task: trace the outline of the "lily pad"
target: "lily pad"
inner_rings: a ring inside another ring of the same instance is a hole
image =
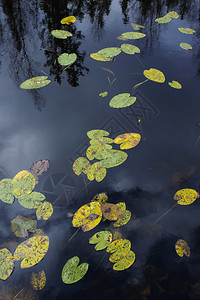
[[[131,212],[128,210],[126,210],[126,206],[124,202],[119,202],[121,203],[117,203],[116,205],[121,208],[122,212],[122,216],[118,218],[116,222],[114,224],[113,222],[113,227],[120,227],[128,223],[131,217]]]
[[[193,47],[189,44],[184,42],[181,42],[180,45],[181,48],[185,50],[191,50],[192,48]]]
[[[113,253],[109,258],[109,259],[111,262],[115,262],[121,259],[127,255],[130,250],[131,246],[131,244],[129,240],[125,239],[118,239],[114,241],[107,247],[106,252]]]
[[[12,191],[15,196],[19,196],[23,194],[23,193],[28,194],[30,194],[33,190],[35,186],[35,179],[33,175],[29,172],[25,170],[23,170],[16,174],[11,183],[11,185]]]
[[[27,80],[23,82],[20,86],[20,88],[25,89],[35,89],[43,87],[47,85],[51,82],[51,80],[47,80],[48,76],[36,76],[38,77],[34,77]]]
[[[117,144],[121,144],[120,147],[120,149],[130,149],[138,145],[141,139],[141,135],[137,133],[126,133],[118,136],[114,139],[114,143]]]
[[[10,276],[14,268],[14,266],[13,257],[11,253],[7,248],[2,248],[4,249],[0,249],[0,279],[5,280]]]
[[[30,170],[32,174],[36,177],[41,175],[47,171],[49,169],[50,165],[50,161],[45,159],[46,160],[40,160],[36,162],[32,165]]]
[[[115,167],[121,164],[126,160],[128,156],[127,153],[124,152],[119,150],[111,150],[107,151],[102,151],[98,154],[98,158],[96,159],[102,159],[102,160],[98,162],[98,166],[100,167],[107,168],[105,169]]]
[[[88,169],[87,176],[90,181],[94,180],[94,178],[97,182],[101,182],[105,177],[107,172],[106,169],[107,168],[101,167],[97,164],[99,163],[95,163],[89,168]]]
[[[84,277],[88,270],[89,264],[87,263],[83,263],[78,266],[80,260],[79,259],[77,256],[75,256],[73,257],[67,261],[63,268],[61,278],[62,276],[62,281],[66,284],[72,284],[78,281]]]
[[[76,19],[75,16],[70,16],[63,18],[60,22],[62,23],[60,24],[65,24],[70,25],[71,23],[75,23]]]
[[[87,132],[87,136],[91,139],[96,139],[101,138],[105,136],[108,136],[109,134],[110,133],[104,130],[94,129],[96,130],[92,130]]]
[[[134,23],[131,23],[131,27],[132,26],[134,30],[139,30],[143,28],[145,28],[145,26]]]
[[[30,195],[24,194],[18,197],[18,201],[20,205],[28,209],[33,209],[37,208],[41,205],[41,201],[43,201],[46,197],[42,193],[36,192],[32,192]]]
[[[87,174],[88,170],[89,167],[91,166],[89,161],[85,158],[84,157],[80,157],[78,158],[77,158],[73,164],[73,170],[76,175],[80,175],[83,171],[84,174]]]
[[[44,201],[46,202],[41,203],[39,207],[37,208],[36,213],[37,220],[42,220],[40,219],[47,220],[51,217],[51,216],[53,213],[53,208],[51,203],[47,201]]]
[[[169,85],[173,88],[177,89],[181,89],[182,87],[182,85],[178,82],[173,80],[172,82],[168,82]]]
[[[32,220],[22,216],[17,216],[15,219],[11,220],[11,228],[14,233],[17,237],[21,237],[25,238],[28,237],[28,231],[31,232],[35,232],[37,228],[37,222],[36,220]]]
[[[90,140],[90,144],[93,145],[97,146],[98,145],[112,144],[113,143],[113,139],[106,137],[96,137],[98,138],[93,138]]]
[[[123,40],[124,41],[128,40],[128,39],[121,35],[122,36],[118,36],[117,39],[119,40]]]
[[[164,15],[166,16],[155,19],[155,22],[157,22],[161,24],[165,23],[169,23],[172,19],[173,18],[169,15]]]
[[[100,203],[101,204],[107,201],[108,199],[108,197],[106,193],[98,193],[100,194],[96,194],[91,201],[92,203],[92,201],[96,201]]]
[[[12,179],[5,178],[0,181],[0,200],[8,204],[12,204],[14,201],[14,197],[12,193],[11,185]]]
[[[198,197],[199,199],[199,194],[193,189],[189,189],[185,188],[187,189],[182,189],[176,192],[174,196],[174,200],[178,201],[177,203],[180,205],[189,205],[193,203]]]
[[[129,251],[127,255],[123,258],[117,261],[113,266],[113,270],[120,271],[122,271],[129,268],[135,261],[135,253],[133,251]]]
[[[121,47],[122,51],[126,53],[127,54],[131,54],[140,53],[140,49],[137,47],[133,45],[129,44],[122,44]]]
[[[177,12],[173,11],[169,12],[166,14],[172,18],[177,19],[179,18],[179,14]]]
[[[175,247],[176,253],[181,257],[183,257],[185,255],[188,257],[190,257],[190,248],[186,241],[185,241],[181,239],[180,239],[176,242]]]
[[[69,53],[65,53],[61,54],[58,58],[58,61],[60,65],[64,66],[68,66],[73,64],[76,60],[77,59],[77,55],[75,53],[67,54]]]
[[[165,78],[164,74],[160,71],[156,69],[152,68],[148,69],[150,70],[144,70],[143,75],[144,73],[144,76],[148,79],[159,83],[163,83],[165,82]]]
[[[103,98],[107,96],[108,94],[108,92],[106,91],[99,94],[99,96]]]
[[[146,36],[146,34],[138,32],[125,32],[127,33],[122,33],[122,35],[120,35],[124,38],[129,39],[138,39],[142,38]]]
[[[123,93],[119,94],[113,97],[110,101],[109,106],[115,108],[122,108],[127,107],[131,105],[136,102],[136,97],[130,97],[130,94],[128,93]]]
[[[52,30],[51,33],[54,37],[61,39],[67,39],[67,37],[71,37],[72,35],[73,34],[68,31],[62,30]]]
[[[104,57],[98,53],[91,53],[90,56],[92,59],[99,61],[104,61],[104,62],[108,61],[112,61],[112,58],[106,57]]]
[[[107,219],[111,221],[116,221],[117,219],[122,217],[123,215],[122,211],[120,207],[114,204],[110,203],[102,203],[101,207],[102,213],[105,219]]]
[[[95,249],[97,251],[105,249],[112,241],[112,233],[108,231],[102,231],[98,232],[92,236],[89,240],[89,244],[96,244]]]
[[[40,271],[42,272],[35,273],[33,272],[31,276],[31,283],[34,289],[37,290],[41,290],[45,287],[46,283],[46,276],[44,270]]]
[[[113,148],[112,147],[111,145],[103,144],[93,144],[89,146],[86,151],[86,155],[89,160],[93,160],[99,152],[103,151],[104,149],[105,151]]]
[[[178,29],[181,33],[188,34],[192,34],[196,32],[196,31],[190,28],[178,28]]]
[[[28,268],[33,266],[40,262],[43,258],[47,252],[49,247],[49,240],[48,236],[44,236],[36,235],[21,243],[16,249],[14,253],[14,260],[22,260],[21,264],[21,268]]]
[[[109,47],[98,51],[98,54],[102,56],[107,58],[111,58],[120,54],[121,52],[121,48],[117,47]]]

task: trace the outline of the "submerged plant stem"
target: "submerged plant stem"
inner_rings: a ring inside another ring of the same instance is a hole
[[[148,79],[146,79],[146,80],[142,82],[137,84],[132,88],[132,92],[138,87],[144,83],[150,80]]]
[[[54,53],[57,53],[55,51],[43,48],[39,48],[42,50]]]
[[[81,175],[83,175],[83,179],[85,187],[88,200],[89,201],[90,201],[89,198],[89,194],[86,182],[83,174]]]
[[[154,224],[161,220],[164,216],[168,214],[173,208],[175,208],[178,203],[177,203],[174,205],[162,215],[155,221],[152,223]]]
[[[97,250],[93,250],[83,261],[84,262],[93,255],[96,251]]]
[[[9,178],[8,174],[6,174],[0,167],[0,171],[8,178]]]
[[[78,232],[80,230],[81,226],[80,226],[71,237],[64,246],[65,248],[67,245],[73,238]]]

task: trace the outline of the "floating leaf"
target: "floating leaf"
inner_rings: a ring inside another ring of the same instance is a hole
[[[165,82],[165,78],[164,74],[160,71],[156,69],[152,68],[148,69],[150,70],[144,70],[143,75],[144,73],[144,76],[148,79],[156,82],[163,83]]]
[[[176,81],[173,80],[172,82],[168,82],[169,85],[173,88],[177,89],[181,89],[182,87],[180,83]]]
[[[89,146],[86,151],[86,155],[89,160],[93,160],[99,152],[103,151],[104,149],[105,151],[113,148],[112,147],[111,145],[103,144],[93,144]]]
[[[41,290],[45,287],[46,283],[46,276],[44,270],[40,271],[42,272],[35,273],[33,272],[31,276],[31,283],[34,289],[37,290]]]
[[[51,33],[54,37],[61,39],[67,39],[67,37],[71,37],[72,35],[73,34],[68,31],[62,30],[52,30]]]
[[[170,15],[166,15],[163,17],[158,18],[154,21],[159,23],[161,24],[164,23],[169,23],[172,19]]]
[[[125,239],[118,239],[114,241],[107,247],[106,252],[113,253],[109,258],[109,259],[111,262],[115,262],[121,259],[127,255],[130,250],[131,246],[131,244],[129,240]]]
[[[0,200],[8,204],[12,204],[14,201],[14,197],[12,193],[11,185],[12,179],[5,178],[0,181]]]
[[[108,168],[116,167],[117,166],[121,164],[126,160],[128,156],[127,153],[124,152],[119,150],[111,150],[107,151],[102,151],[98,154],[98,158],[96,159],[103,159],[97,163],[99,167]]]
[[[121,202],[116,204],[122,211],[122,216],[118,218],[118,219],[114,224],[113,222],[113,227],[120,227],[128,223],[131,217],[131,212],[128,210],[126,210],[126,206],[124,202]]]
[[[0,279],[5,280],[10,276],[14,268],[14,266],[13,257],[11,253],[7,248],[2,248],[4,249],[0,249]]]
[[[131,54],[140,53],[140,49],[137,47],[133,45],[129,44],[122,44],[121,47],[122,51],[126,53],[127,54]]]
[[[107,96],[108,94],[108,92],[106,91],[99,94],[99,96],[103,98]]]
[[[199,199],[199,194],[193,189],[182,189],[178,191],[177,191],[174,196],[174,200],[178,201],[177,203],[180,205],[187,205],[192,204],[198,197]]]
[[[189,44],[184,42],[181,42],[180,45],[181,48],[185,50],[191,50],[192,48],[193,47]]]
[[[139,30],[143,28],[145,28],[145,26],[139,25],[135,23],[131,23],[131,27],[132,26],[134,30]]]
[[[47,171],[49,169],[50,165],[50,161],[45,159],[46,160],[40,160],[36,162],[32,165],[30,170],[33,175],[37,177],[37,176],[41,175]]]
[[[100,61],[112,61],[112,58],[106,57],[108,58],[104,57],[98,53],[93,53],[89,55],[91,56],[90,57],[95,60]]]
[[[114,139],[114,143],[118,144],[122,144],[120,146],[120,149],[130,149],[138,145],[141,139],[141,135],[137,133],[124,133],[126,134],[122,134],[118,136]]]
[[[134,262],[135,260],[135,253],[133,251],[129,251],[127,255],[123,258],[117,261],[113,266],[113,270],[120,271],[122,271],[129,268]]]
[[[180,17],[179,16],[177,12],[173,11],[169,12],[166,14],[172,18],[176,19]]]
[[[95,163],[89,168],[88,169],[87,176],[90,181],[94,180],[94,178],[97,182],[101,182],[105,177],[107,172],[106,169],[106,168],[101,167],[97,164],[99,163]]]
[[[43,258],[48,250],[49,246],[49,240],[48,236],[44,236],[36,235],[21,243],[16,249],[14,253],[14,260],[22,260],[21,264],[21,268],[28,268],[33,266],[40,262]]]
[[[97,130],[92,130],[87,132],[87,136],[91,139],[97,139],[101,138],[105,136],[108,136],[109,134],[110,133],[104,130],[95,129]]]
[[[190,28],[178,28],[178,29],[181,33],[188,34],[192,34],[196,32],[196,31]]]
[[[88,270],[89,264],[87,263],[82,263],[82,264],[78,266],[80,260],[79,259],[77,256],[74,256],[74,257],[68,260],[67,262],[64,266],[62,272],[62,281],[66,284],[70,284],[74,283],[78,281],[84,277]]]
[[[77,210],[73,217],[72,223],[73,225],[73,227],[78,227],[82,226],[82,230],[85,232],[90,230],[97,226],[100,222],[102,217],[101,205],[97,202],[91,202],[89,203],[84,205]]]
[[[33,175],[29,172],[25,170],[23,170],[16,174],[11,183],[11,185],[12,191],[14,195],[19,196],[23,194],[24,192],[25,194],[29,194],[31,193],[35,186],[35,179]]]
[[[69,53],[65,53],[61,54],[58,58],[58,63],[63,66],[68,66],[72,64],[76,61],[77,57],[78,56],[74,53],[68,54]]]
[[[89,240],[89,244],[96,244],[95,249],[97,251],[105,249],[112,241],[112,233],[108,231],[102,231],[98,232],[92,236]]]
[[[120,207],[114,204],[110,203],[103,203],[101,206],[102,213],[105,219],[107,219],[111,221],[116,221],[117,219],[122,217],[123,215],[122,211]]]
[[[41,201],[43,201],[46,197],[42,193],[36,192],[32,192],[30,195],[24,194],[18,197],[18,202],[19,200],[20,205],[28,209],[33,209],[37,208],[41,205]]]
[[[122,36],[118,36],[117,39],[120,40],[126,41],[128,39],[126,38],[125,37],[121,35]]]
[[[37,208],[36,213],[37,220],[42,220],[40,219],[47,220],[51,217],[51,216],[53,212],[53,208],[51,203],[47,201],[46,201],[42,203],[41,203],[39,207]]]
[[[84,174],[87,174],[88,170],[89,166],[90,168],[90,163],[87,159],[83,157],[78,157],[80,158],[77,158],[73,164],[73,170],[76,175],[80,175],[83,171]]]
[[[108,195],[107,197],[106,193],[99,193],[101,194],[96,194],[91,201],[92,203],[92,201],[96,201],[100,203],[101,204],[107,201],[108,199]]]
[[[65,24],[70,25],[70,24],[75,22],[76,20],[77,19],[73,16],[69,16],[64,18],[60,21],[62,23],[60,24]]]
[[[51,82],[51,80],[47,80],[48,76],[36,76],[38,77],[34,77],[27,80],[23,82],[20,86],[20,88],[25,89],[35,89],[43,87],[47,85]]]
[[[183,257],[184,253],[187,257],[190,257],[190,248],[186,241],[185,241],[181,239],[180,239],[176,242],[175,247],[176,253],[181,257]]]
[[[93,138],[90,140],[90,144],[93,145],[97,146],[98,145],[110,144],[113,143],[113,139],[105,137],[96,137],[98,138]]]
[[[28,231],[31,232],[35,232],[37,228],[37,222],[36,220],[32,220],[22,216],[18,216],[12,220],[11,221],[11,228],[14,233],[17,237],[21,237],[25,238],[28,237]]]
[[[109,106],[115,108],[122,108],[127,107],[131,105],[136,101],[136,97],[130,97],[130,94],[128,93],[123,93],[119,94],[113,97],[110,101]]]
[[[138,32],[128,32],[124,33],[121,35],[123,38],[130,39],[138,39],[142,38],[146,36],[146,34]]]
[[[111,58],[120,54],[121,53],[121,49],[118,47],[109,47],[98,51],[98,53],[99,55],[107,58]]]

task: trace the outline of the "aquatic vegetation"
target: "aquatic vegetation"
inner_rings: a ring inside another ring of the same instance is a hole
[[[123,202],[119,202],[121,203],[117,203],[116,206],[120,207],[121,211],[122,211],[122,215],[119,217],[118,217],[117,221],[113,223],[114,228],[115,227],[119,227],[123,226],[128,223],[131,218],[131,212],[128,210],[126,210],[126,204]]]
[[[98,51],[98,54],[103,57],[108,58],[113,58],[115,56],[119,55],[121,52],[121,48],[117,47],[109,47]]]
[[[138,145],[141,140],[141,135],[137,133],[126,133],[118,136],[114,139],[114,143],[117,144],[121,144],[120,147],[120,149],[124,150],[125,149],[130,149]]]
[[[100,203],[101,204],[107,201],[108,199],[108,197],[106,193],[98,193],[100,194],[96,194],[92,199],[91,202],[96,201]]]
[[[123,258],[127,255],[131,248],[131,242],[129,240],[125,239],[118,239],[114,241],[107,247],[106,252],[110,253],[114,253],[109,257],[109,261],[114,262],[115,262]]]
[[[76,17],[74,16],[69,16],[64,18],[60,21],[62,25],[63,24],[71,25],[71,24],[76,22]]]
[[[114,204],[110,203],[105,202],[107,203],[102,203],[101,207],[102,213],[104,218],[111,221],[115,221],[119,218],[121,218],[123,214],[121,208],[118,206]]]
[[[75,256],[73,257],[67,261],[63,268],[61,278],[62,276],[62,281],[66,284],[72,284],[78,281],[83,278],[86,274],[88,270],[89,264],[87,263],[83,263],[79,265],[80,260],[79,257]]]
[[[146,36],[146,34],[139,32],[124,32],[126,33],[122,33],[121,36],[126,39],[135,39],[133,40],[137,39],[140,39]]]
[[[112,233],[109,231],[102,231],[95,233],[89,240],[89,244],[96,244],[95,249],[97,251],[103,250],[103,249],[107,248],[110,243],[112,242]]]
[[[42,201],[47,197],[41,193],[37,192],[33,192],[29,195],[25,194],[23,194],[18,197],[18,201],[20,205],[28,209],[34,209],[38,208],[41,204],[41,200]]]
[[[43,87],[47,85],[51,82],[51,80],[47,80],[48,76],[36,76],[38,77],[34,77],[27,80],[23,82],[20,86],[20,88],[25,89],[35,89]]]
[[[113,270],[120,271],[122,271],[129,268],[135,261],[135,254],[134,252],[130,250],[126,256],[119,260],[115,262],[115,264],[113,266]]]
[[[155,19],[155,22],[157,22],[161,24],[166,23],[168,23],[173,19],[169,16],[171,15],[164,15],[166,16]]]
[[[139,30],[145,28],[145,26],[137,24],[132,22],[131,25],[132,26],[134,30]]]
[[[34,289],[37,290],[41,290],[45,287],[46,283],[46,276],[44,270],[40,271],[42,272],[35,273],[33,272],[31,276],[31,283]]]
[[[107,96],[108,94],[108,92],[106,91],[104,92],[102,92],[98,95],[103,98]]]
[[[136,53],[140,53],[140,49],[137,47],[133,45],[129,44],[122,44],[121,47],[122,51],[127,54],[132,54],[132,55]]]
[[[37,208],[36,213],[37,220],[42,220],[40,219],[47,220],[51,217],[51,216],[53,213],[53,208],[51,203],[47,201],[44,201],[46,202],[41,203],[39,207]]]
[[[11,228],[13,232],[17,237],[21,237],[25,238],[28,237],[28,232],[35,232],[37,228],[37,222],[36,220],[32,220],[22,216],[18,216],[12,220],[11,221]]]
[[[35,179],[33,175],[29,172],[25,170],[23,170],[16,174],[11,183],[11,187],[13,194],[17,197],[22,195],[23,194],[31,194],[35,186]]]
[[[13,271],[14,267],[14,261],[12,253],[6,248],[2,248],[4,249],[0,249],[0,279],[5,280],[10,276]]]
[[[181,48],[185,50],[191,50],[192,48],[193,47],[189,44],[184,42],[181,42],[180,45]]]
[[[185,28],[179,27],[178,29],[181,33],[188,34],[192,34],[196,32],[196,31],[190,28]]]
[[[54,37],[61,39],[66,39],[67,37],[71,37],[72,35],[72,33],[68,31],[64,30],[52,30],[51,33]]]
[[[181,89],[182,87],[182,85],[178,82],[173,80],[172,82],[168,82],[169,85],[173,88],[177,89]]]
[[[21,286],[10,285],[6,285],[2,287],[0,291],[0,300],[37,300],[38,298],[37,294],[32,290]]]
[[[112,61],[113,59],[114,58],[104,57],[97,52],[98,53],[91,53],[90,56],[92,59],[99,61],[104,61],[104,62],[108,61]]]
[[[115,108],[122,108],[127,107],[131,105],[136,102],[136,97],[132,97],[131,98],[130,93],[122,93],[120,94],[119,94],[115,96],[110,100],[109,105],[110,107]]]
[[[40,160],[34,163],[33,164],[30,169],[30,171],[33,175],[35,178],[37,184],[38,182],[38,176],[42,175],[44,173],[49,169],[50,165],[50,161],[48,160]]]
[[[75,53],[67,54],[69,53],[65,53],[61,54],[58,58],[58,61],[60,65],[65,66],[69,66],[73,64],[76,60],[77,59],[77,55]]]
[[[177,202],[177,204],[182,205],[189,205],[193,203],[196,199],[200,197],[200,195],[193,189],[189,189],[185,188],[187,189],[182,189],[176,192],[174,196],[174,200],[178,201]]]
[[[190,248],[186,241],[185,241],[181,239],[180,239],[176,242],[175,247],[176,253],[181,257],[183,257],[185,255],[188,257],[190,257]]]
[[[144,70],[144,72],[143,73],[146,78],[152,81],[154,81],[160,83],[164,83],[165,81],[165,77],[163,73],[163,72],[160,71],[156,69],[152,68],[148,69],[150,70]]]
[[[12,191],[11,186],[12,179],[5,178],[0,181],[0,200],[8,204],[12,204],[14,201],[14,196]]]

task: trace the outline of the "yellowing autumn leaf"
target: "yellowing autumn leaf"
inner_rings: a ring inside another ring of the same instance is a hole
[[[101,207],[102,213],[104,217],[105,218],[111,221],[114,221],[123,216],[123,215],[122,211],[120,207],[114,204],[110,203],[102,203]]]
[[[126,133],[118,136],[114,139],[114,143],[117,144],[121,144],[120,147],[120,149],[130,149],[138,145],[141,139],[141,135],[137,133]]]
[[[70,25],[70,24],[75,22],[76,20],[77,19],[73,16],[69,16],[67,17],[66,17],[61,20],[61,24],[65,24]]]
[[[30,194],[33,190],[35,186],[35,179],[33,175],[29,172],[25,170],[23,170],[16,174],[11,183],[11,185],[12,191],[14,195],[19,196],[23,194],[23,193],[28,194]]]
[[[43,219],[44,220],[48,220],[51,216],[53,212],[53,208],[51,203],[47,201],[43,202],[45,203],[41,203],[41,205],[37,208],[36,213],[37,220]]]
[[[113,253],[110,257],[109,260],[112,262],[116,262],[126,256],[130,250],[131,246],[131,244],[129,240],[125,239],[118,239],[116,240],[115,240],[107,247],[106,252]]]
[[[199,194],[193,189],[189,189],[185,188],[187,189],[182,189],[176,192],[174,196],[174,200],[178,201],[177,203],[180,205],[187,205],[192,204],[198,197],[199,199]]]
[[[124,202],[121,202],[116,204],[122,211],[122,215],[120,218],[119,216],[117,220],[114,224],[113,222],[113,227],[120,227],[128,223],[131,217],[131,212],[128,210],[126,210],[126,204]]]
[[[119,260],[113,265],[113,269],[117,271],[122,271],[129,268],[134,262],[135,260],[135,254],[134,252],[130,250],[126,256]]]
[[[101,194],[96,194],[91,201],[92,203],[92,201],[96,201],[100,203],[100,204],[106,202],[108,199],[108,195],[107,197],[106,193],[99,193]]]
[[[190,256],[190,248],[186,241],[185,241],[181,239],[180,239],[176,242],[175,247],[176,252],[180,257],[184,257],[182,256],[185,255],[188,257]]]
[[[14,268],[14,266],[13,257],[11,253],[7,248],[2,248],[4,249],[0,249],[0,279],[5,280],[10,276]]]
[[[144,73],[144,76],[148,79],[159,83],[163,83],[165,82],[165,78],[164,74],[160,71],[156,69],[152,68],[148,69],[150,70],[144,70],[143,75]]]
[[[45,287],[46,283],[46,276],[44,270],[40,271],[42,272],[34,273],[33,271],[31,278],[31,283],[34,289],[37,290],[41,290]]]
[[[95,60],[100,61],[106,62],[107,61],[112,61],[112,58],[106,57],[104,57],[98,53],[92,53],[91,52],[90,57]]]

